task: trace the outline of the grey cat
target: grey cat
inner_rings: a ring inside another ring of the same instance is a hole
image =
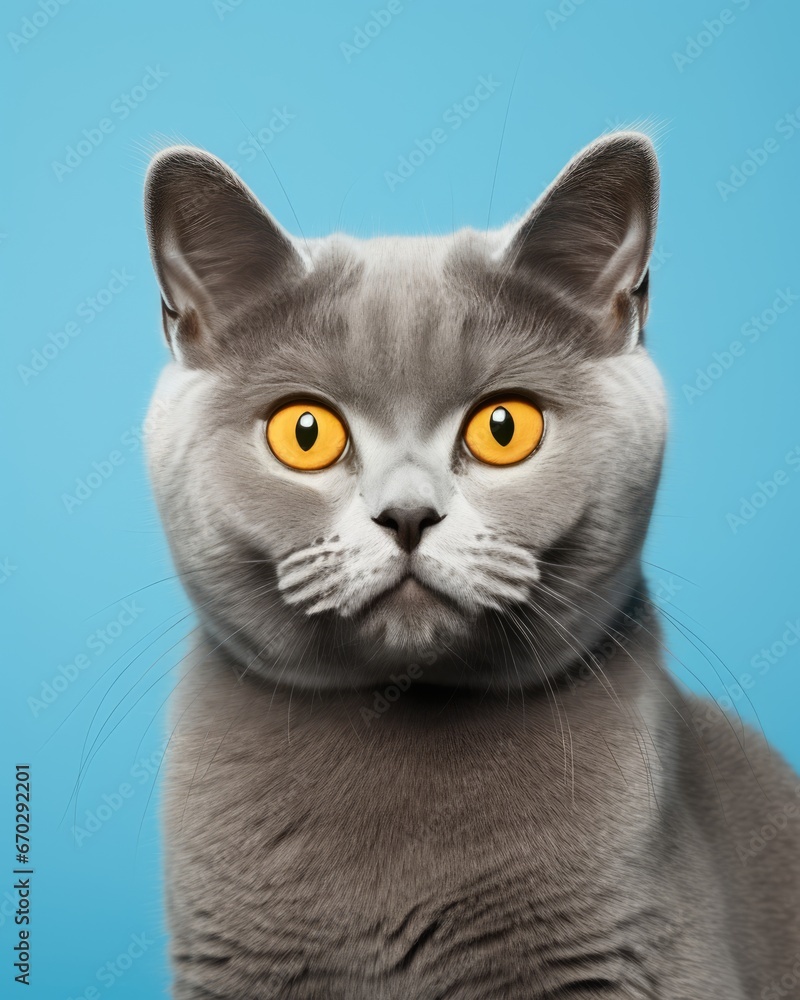
[[[641,552],[659,477],[666,425],[663,385],[643,343],[658,192],[656,155],[647,137],[626,131],[601,138],[575,158],[522,219],[498,231],[415,238],[291,239],[225,164],[196,148],[168,148],[152,162],[145,187],[148,233],[172,359],[158,385],[149,422],[148,462],[174,559],[199,617],[196,639],[174,696],[165,811],[168,904],[176,998],[371,1000],[659,998],[689,1000],[800,997],[800,779],[752,732],[677,687],[663,666],[663,643],[642,576]]]

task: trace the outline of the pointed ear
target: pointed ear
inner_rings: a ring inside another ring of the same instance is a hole
[[[196,148],[175,146],[162,151],[152,160],[145,183],[145,212],[150,253],[162,292],[162,310],[165,332],[173,353],[191,364],[202,364],[223,324],[251,297],[272,295],[305,270],[303,259],[291,239],[237,176],[217,158]]]
[[[535,204],[515,232],[505,252],[506,267],[527,272],[584,311],[599,325],[606,350],[617,352],[637,344],[647,316],[648,263],[655,237],[659,181],[657,159],[652,143],[645,135],[634,132],[621,132],[602,137],[578,154]]]

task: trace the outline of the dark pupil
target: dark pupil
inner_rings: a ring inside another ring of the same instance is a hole
[[[492,413],[490,419],[490,429],[493,436],[498,443],[502,446],[507,446],[513,438],[514,432],[514,422],[512,417],[508,410],[503,407],[497,407]]]
[[[318,437],[319,429],[316,418],[309,412],[305,412],[299,417],[296,427],[296,438],[299,445],[303,451],[307,451],[311,449]]]

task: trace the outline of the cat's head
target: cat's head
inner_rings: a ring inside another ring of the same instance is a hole
[[[418,660],[425,679],[437,683],[533,685],[563,669],[597,644],[639,583],[640,555],[659,475],[665,430],[662,383],[642,343],[657,205],[658,169],[652,144],[638,133],[616,133],[596,141],[573,160],[522,219],[498,231],[361,241],[340,235],[311,240],[290,238],[225,164],[201,150],[175,146],[155,156],[145,186],[150,249],[162,292],[164,325],[172,357],[155,393],[148,443],[152,480],[175,559],[207,632],[244,667],[267,677],[312,687],[378,684]]]

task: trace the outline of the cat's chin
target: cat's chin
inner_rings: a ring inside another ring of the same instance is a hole
[[[447,596],[431,589],[412,577],[407,577],[398,584],[380,595],[361,611],[358,617],[358,628],[364,638],[379,643],[385,651],[401,658],[427,657],[468,633],[469,620]]]

